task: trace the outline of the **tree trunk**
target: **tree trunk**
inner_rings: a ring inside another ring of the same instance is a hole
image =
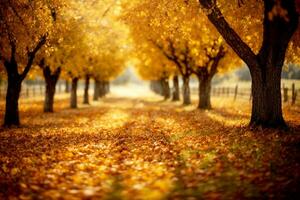
[[[226,41],[236,53],[248,66],[251,72],[252,80],[252,92],[253,96],[252,101],[252,114],[250,124],[252,126],[256,126],[277,128],[286,127],[282,114],[280,84],[281,80],[280,76],[285,57],[287,46],[298,27],[299,19],[295,0],[268,1],[268,0],[263,1],[264,5],[263,36],[263,42],[257,56],[251,49],[230,26],[224,17],[221,11],[217,6],[215,1],[207,0],[198,0],[204,9],[210,10],[207,14],[208,18],[214,25]],[[277,7],[277,2],[285,12],[285,16],[276,15],[270,18],[270,14]]]
[[[71,92],[70,107],[73,108],[77,108],[77,90],[78,80],[80,80],[76,77],[74,78],[72,78],[72,83]]]
[[[19,112],[18,102],[20,95],[21,90],[21,86],[22,82],[18,74],[13,74],[15,75],[8,75],[8,82],[6,98],[6,108],[5,113],[4,126],[5,126],[9,127],[14,125],[16,126],[20,125]]]
[[[101,98],[105,96],[105,85],[104,81],[99,81],[99,97]]]
[[[52,74],[51,75],[51,71],[49,67],[45,67],[43,70],[43,73],[46,84],[45,96],[44,107],[44,112],[53,112],[54,97],[56,89],[56,85],[60,74],[60,68],[56,68],[58,69]]]
[[[84,95],[84,99],[83,103],[85,104],[89,104],[89,90],[90,76],[88,75],[86,75],[85,80],[85,84]]]
[[[199,81],[199,101],[198,108],[201,109],[211,109],[211,78],[209,77],[198,77]]]
[[[110,82],[108,80],[106,83],[106,94],[110,93]]]
[[[70,91],[70,85],[68,80],[66,80],[65,83],[65,93],[69,93]]]
[[[9,126],[16,125],[18,126],[20,124],[19,115],[18,101],[20,96],[22,82],[26,77],[30,70],[34,61],[35,56],[39,49],[45,44],[47,35],[43,35],[39,40],[39,41],[32,51],[28,51],[27,57],[28,59],[24,66],[24,70],[19,74],[18,69],[18,64],[16,60],[16,51],[17,47],[15,41],[10,40],[11,52],[11,56],[9,60],[3,59],[0,55],[0,59],[3,63],[7,73],[8,81],[7,91],[6,98],[6,104],[4,122],[4,126]]]
[[[179,86],[179,81],[178,76],[174,76],[173,79],[173,96],[172,101],[178,101],[180,100],[180,96],[179,93],[180,95]]]
[[[165,100],[169,99],[170,97],[170,91],[169,80],[167,78],[163,78],[165,79],[162,79],[163,94]]]
[[[163,87],[163,82],[160,78],[160,80],[153,80],[151,81],[151,85],[150,85],[153,92],[159,95],[162,95],[162,97],[164,93],[162,92],[164,92]]]
[[[109,92],[109,82],[108,81],[104,81],[103,83],[103,87],[104,95],[108,94]]]
[[[281,91],[281,74],[287,48],[290,40],[294,32],[296,31],[298,23],[298,15],[295,9],[295,1],[291,0],[286,0],[282,2],[283,8],[287,9],[289,19],[287,20],[281,17],[276,17],[272,20],[269,19],[268,15],[272,10],[276,3],[272,1],[264,1],[265,10],[264,11],[264,18],[263,25],[264,29],[263,34],[263,42],[260,50],[257,56],[257,66],[249,66],[252,78],[252,92],[253,96],[252,103],[252,114],[250,124],[252,126],[256,126],[278,128],[285,128],[286,124],[283,118],[282,112]]]
[[[94,91],[93,100],[96,101],[99,99],[99,81],[97,80],[95,80],[94,87]]]
[[[252,71],[252,112],[250,124],[251,126],[274,127],[272,128],[282,127],[286,127],[282,114],[281,89],[281,69],[279,68],[266,67],[266,71]]]
[[[54,97],[55,93],[55,83],[50,79],[51,80],[46,80],[46,88],[45,95],[44,108],[44,112],[53,112]]]
[[[190,105],[191,103],[190,89],[189,84],[189,77],[187,77],[183,76],[183,104],[186,105]]]

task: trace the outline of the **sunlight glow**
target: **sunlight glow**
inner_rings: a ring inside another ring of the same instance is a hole
[[[210,112],[211,111],[207,112],[206,111],[207,116],[216,121],[227,126],[234,126],[238,124],[245,124],[247,123],[247,119],[241,118],[239,119],[235,119],[223,116],[222,115],[212,111]]]

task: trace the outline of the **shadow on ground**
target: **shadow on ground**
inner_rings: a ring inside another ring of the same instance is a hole
[[[215,109],[203,111],[198,110],[193,106],[184,107],[179,103],[163,101],[157,98],[153,99],[146,99],[114,97],[109,97],[89,106],[82,106],[76,110],[68,109],[68,101],[62,100],[56,104],[57,113],[41,114],[42,103],[25,104],[21,107],[23,127],[15,129],[1,129],[0,140],[0,198],[59,199],[185,199],[189,198],[202,199],[287,198],[299,195],[298,191],[300,179],[299,167],[300,153],[299,145],[300,141],[299,133],[300,129],[295,124],[288,134],[273,130],[258,130],[254,132],[247,128],[249,112],[241,103],[222,108],[215,100]],[[299,123],[299,119],[289,118],[290,121]]]

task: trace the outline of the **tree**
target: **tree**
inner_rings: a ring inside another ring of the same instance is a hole
[[[154,3],[150,1],[144,1],[142,2],[138,2],[130,8],[129,8],[124,17],[126,23],[131,27],[132,31],[133,38],[136,44],[146,43],[150,41],[164,57],[173,63],[172,65],[177,66],[177,72],[182,76],[183,80],[183,102],[186,106],[191,103],[189,83],[190,77],[193,74],[190,68],[184,60],[186,60],[186,54],[185,50],[184,45],[178,37],[180,31],[177,31],[179,25],[175,22],[170,20],[168,10],[164,10],[163,3],[157,2]],[[179,93],[179,89],[175,78],[175,97]],[[174,99],[178,99],[177,97]]]
[[[80,32],[83,33],[79,39],[82,40],[82,46],[75,45],[79,51],[75,56],[80,58],[75,65],[81,62],[81,66],[77,66],[82,70],[77,74],[85,78],[84,103],[88,103],[89,95],[88,93],[89,89],[90,78],[95,79],[95,85],[94,100],[97,100],[99,96],[104,96],[109,90],[109,81],[121,72],[124,67],[124,56],[126,52],[125,39],[126,41],[128,33],[125,26],[118,22],[117,18],[121,8],[117,2],[118,1],[110,0],[85,2],[74,0],[73,9],[77,11],[74,13],[74,17],[79,20],[80,26]],[[73,60],[70,64],[75,62]],[[74,40],[77,44],[77,40]],[[71,67],[69,71],[72,71]]]
[[[40,67],[43,71],[43,76],[45,80],[46,86],[45,94],[44,107],[44,112],[53,112],[54,97],[56,88],[56,85],[59,78],[61,72],[61,68],[60,66],[56,68],[54,72],[52,72],[50,66],[46,64],[45,65],[45,60],[44,58],[40,61],[39,65]]]
[[[252,79],[252,111],[250,124],[251,126],[274,127],[285,127],[286,125],[282,115],[281,94],[281,76],[282,68],[285,58],[287,47],[294,33],[297,29],[299,21],[299,14],[296,7],[295,0],[280,0],[274,1],[266,0],[259,2],[255,1],[244,2],[244,7],[249,10],[242,15],[251,16],[254,12],[256,13],[261,11],[263,17],[262,22],[263,29],[262,40],[262,44],[257,54],[243,41],[239,33],[234,30],[230,25],[227,18],[226,20],[221,9],[226,10],[226,7],[220,7],[216,0],[199,0],[199,2],[206,14],[208,18],[217,29],[231,47],[236,53],[247,65],[250,71]],[[253,3],[263,8],[261,9],[253,10]]]
[[[236,56],[229,50],[217,31],[208,21],[205,16],[183,2],[181,4],[176,1],[173,2],[175,6],[170,6],[170,1],[161,1],[157,2],[149,1],[144,1],[129,11],[129,16],[127,20],[132,28],[136,39],[140,43],[142,37],[151,41],[163,55],[175,65],[183,79],[183,90],[184,104],[187,105],[191,103],[189,84],[190,77],[194,74],[199,78],[199,108],[207,109],[211,107],[210,100],[210,96],[211,80],[218,71],[226,69],[227,70],[239,65]],[[219,64],[225,58],[229,58],[224,62],[219,68]]]
[[[66,13],[61,7],[58,14],[56,11],[55,20],[51,37],[48,37],[48,45],[39,52],[37,56],[37,65],[41,68],[45,82],[45,95],[44,108],[44,112],[53,112],[54,97],[56,89],[56,85],[59,79],[64,63],[68,59],[68,55],[66,55],[69,46],[68,41],[69,34],[70,34],[76,24],[71,20],[66,21],[62,19],[68,17],[62,13]]]
[[[81,78],[84,73],[85,64],[84,59],[85,55],[81,54],[83,52],[82,49],[86,49],[80,44],[80,39],[78,44],[77,42],[76,45],[70,52],[69,51],[70,55],[73,55],[72,58],[68,59],[65,64],[65,73],[70,77],[71,81],[70,103],[70,108],[77,108],[78,106],[78,98],[77,94],[78,84],[79,79]]]
[[[216,51],[215,55],[207,51],[206,55],[208,59],[206,63],[202,66],[198,66],[193,72],[197,75],[199,82],[199,101],[198,108],[205,109],[210,109],[211,107],[211,101],[210,97],[211,89],[211,83],[212,79],[217,72],[219,64],[220,61],[225,57],[226,53],[223,44],[215,44],[211,47]]]
[[[139,51],[134,51],[134,55],[135,61],[134,65],[138,73],[142,79],[151,81],[161,88],[155,91],[164,96],[165,100],[169,99],[171,95],[170,90],[169,80],[172,75],[176,73],[176,69],[173,63],[168,60],[163,54],[159,52],[152,42],[145,41],[142,43],[136,43],[133,49],[139,49]]]
[[[31,68],[37,53],[46,42],[47,36],[51,34],[51,30],[55,16],[54,11],[58,1],[49,2],[41,0],[27,2],[15,0],[16,1],[2,1],[0,9],[0,28],[1,32],[0,43],[0,58],[6,70],[8,84],[6,96],[6,103],[4,123],[5,126],[20,125],[18,102],[20,94],[22,82],[26,77]]]
[[[173,88],[172,97],[172,101],[179,101],[180,99],[180,94],[179,83],[179,79],[177,74],[176,74],[174,75],[173,76]]]

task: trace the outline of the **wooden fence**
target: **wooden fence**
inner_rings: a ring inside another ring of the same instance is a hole
[[[38,84],[23,84],[22,87],[21,91],[20,98],[28,98],[43,97],[45,94],[45,84],[40,83]],[[6,91],[7,87],[6,84],[4,84],[0,86],[0,98],[1,100],[5,99],[6,95]],[[56,93],[64,93],[65,86],[63,83],[59,82],[56,87]]]
[[[213,96],[220,97],[231,97],[235,100],[238,99],[251,100],[252,96],[251,92],[251,88],[240,87],[237,85],[234,87],[223,87],[219,86],[215,87],[212,87],[211,95]],[[41,83],[37,84],[23,84],[22,87],[21,94],[21,98],[28,98],[43,97],[45,93],[45,85]],[[300,88],[296,88],[294,83],[290,88],[283,85],[281,90],[282,92],[282,99],[284,103],[291,103],[292,105],[296,104],[300,105]],[[65,89],[65,85],[63,82],[59,82],[56,87],[56,92],[57,94],[62,93],[64,93]],[[0,98],[1,100],[5,99],[6,93],[6,86],[4,83],[0,88]],[[192,93],[198,93],[198,88],[192,87],[194,88],[191,88]]]
[[[213,96],[220,97],[232,97],[234,100],[239,99],[251,100],[252,99],[252,95],[251,88],[242,88],[237,85],[234,87],[222,87],[216,86],[218,87],[212,87],[211,95]],[[282,101],[285,103],[291,103],[292,105],[299,104],[300,104],[300,96],[299,98],[300,92],[300,88],[296,88],[294,82],[290,88],[286,87],[283,85],[281,89],[282,93]],[[192,93],[198,93],[198,88],[192,88]]]

